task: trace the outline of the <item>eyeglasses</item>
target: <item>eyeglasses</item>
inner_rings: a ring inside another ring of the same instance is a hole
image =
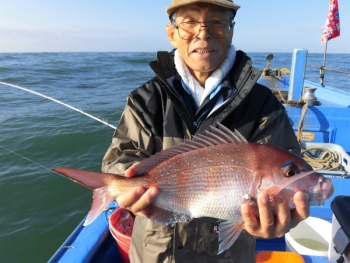
[[[217,39],[221,39],[227,37],[229,34],[234,22],[231,22],[223,20],[216,20],[205,23],[203,26],[204,23],[193,21],[183,22],[177,25],[176,25],[174,21],[172,21],[172,23],[177,30],[179,35],[182,39],[187,40],[195,39],[200,33],[203,27],[207,29],[211,37]]]

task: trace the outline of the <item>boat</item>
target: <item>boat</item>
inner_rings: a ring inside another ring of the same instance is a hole
[[[282,102],[292,123],[296,135],[300,140],[303,148],[306,152],[310,149],[321,148],[334,151],[339,153],[338,166],[342,169],[330,170],[323,168],[318,172],[332,179],[335,190],[332,196],[323,206],[311,207],[310,216],[320,218],[332,223],[333,215],[331,204],[335,196],[349,196],[350,182],[350,142],[348,138],[350,129],[350,93],[307,80],[305,80],[305,72],[307,57],[307,50],[296,48],[293,52],[292,64],[290,70],[285,68],[279,69],[270,68],[273,55],[267,57],[267,64],[258,82],[270,88]],[[67,262],[106,262],[121,262],[120,255],[116,242],[109,230],[108,219],[118,207],[114,201],[106,211],[101,214],[93,223],[87,226],[83,226],[83,220],[56,252],[48,262],[62,263]],[[256,252],[267,251],[278,251],[282,252],[286,250],[286,242],[284,237],[269,240],[257,239]],[[327,256],[302,255],[305,262],[329,262]]]

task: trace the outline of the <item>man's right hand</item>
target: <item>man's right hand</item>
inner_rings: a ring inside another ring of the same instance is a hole
[[[154,201],[159,194],[160,190],[156,187],[151,187],[148,189],[141,186],[136,186],[126,193],[118,196],[116,200],[120,208],[125,208],[131,211],[134,215],[146,217],[146,215],[143,210],[150,204]],[[133,167],[137,164],[132,165],[125,173],[126,177],[132,177],[134,173],[132,172]]]

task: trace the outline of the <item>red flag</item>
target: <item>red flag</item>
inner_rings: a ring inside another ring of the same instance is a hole
[[[331,0],[330,3],[329,11],[324,30],[322,34],[321,40],[321,44],[322,44],[328,41],[333,38],[340,36],[340,26],[339,11],[338,0]]]

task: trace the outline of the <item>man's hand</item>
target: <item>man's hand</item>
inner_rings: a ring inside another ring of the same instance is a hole
[[[143,211],[146,207],[154,201],[159,194],[159,189],[156,187],[152,187],[148,189],[141,186],[138,186],[133,188],[128,192],[117,197],[116,200],[119,206],[119,207],[128,209],[135,215],[141,216],[145,217],[146,215]],[[137,163],[126,170],[125,175],[126,177],[130,177],[134,176],[133,168]]]
[[[290,211],[288,204],[282,197],[276,197],[271,201],[266,193],[262,193],[258,198],[258,208],[260,217],[257,217],[252,210],[249,204],[242,204],[241,211],[245,223],[244,226],[247,232],[254,236],[264,238],[272,238],[281,237],[300,222],[309,216],[309,208],[306,196],[301,192],[297,192],[294,196],[294,201],[296,208]],[[276,215],[273,215],[272,210],[272,203],[274,204],[276,211]]]

